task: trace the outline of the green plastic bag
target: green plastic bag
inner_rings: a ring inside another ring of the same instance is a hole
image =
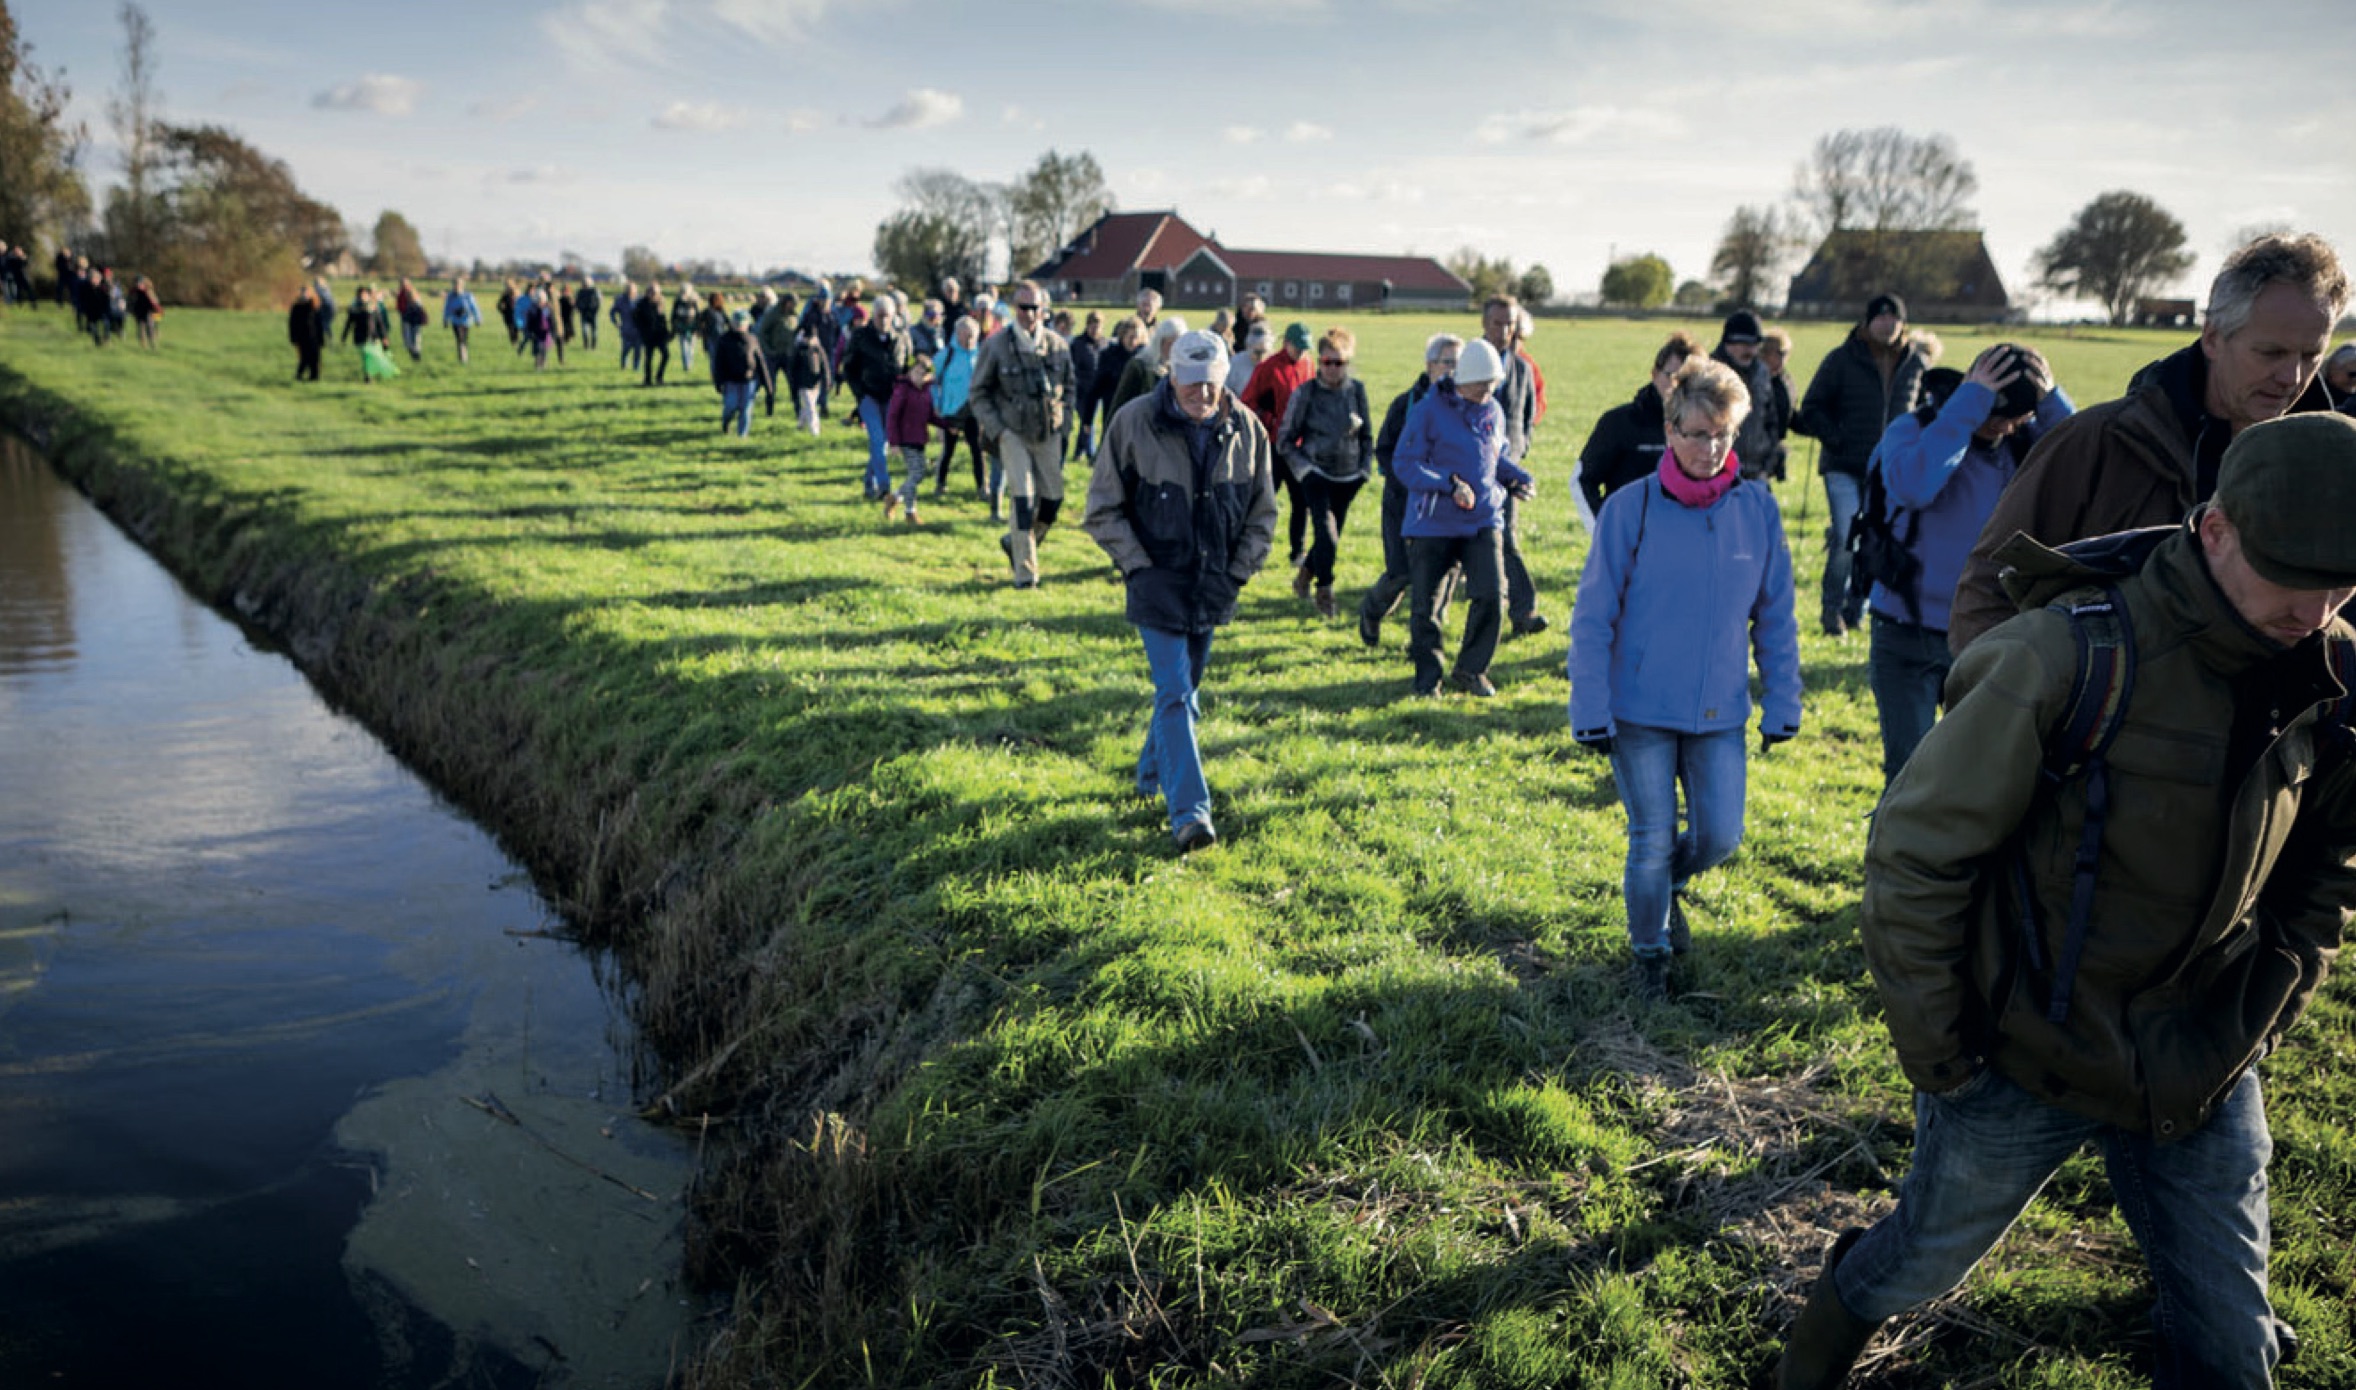
[[[362,347],[361,352],[364,374],[370,380],[390,379],[399,376],[398,369],[390,355],[381,343],[371,342]]]

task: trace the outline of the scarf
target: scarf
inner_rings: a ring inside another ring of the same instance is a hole
[[[1730,449],[1720,472],[1707,479],[1695,479],[1686,474],[1677,464],[1673,451],[1665,449],[1658,470],[1658,475],[1665,490],[1679,503],[1690,508],[1704,508],[1714,503],[1736,484],[1739,479],[1738,461]]]

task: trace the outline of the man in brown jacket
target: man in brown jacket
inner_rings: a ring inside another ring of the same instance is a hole
[[[1027,279],[1011,290],[1012,321],[1007,328],[988,337],[977,354],[967,399],[983,435],[997,445],[1004,463],[1006,496],[1011,501],[1009,530],[1001,539],[1017,589],[1033,588],[1039,583],[1038,546],[1057,517],[1063,497],[1063,426],[1074,395],[1074,373],[1067,343],[1047,325],[1049,294]]]
[[[2331,246],[2317,236],[2269,235],[2248,243],[2230,256],[2211,287],[2204,327],[2196,343],[2139,371],[2124,397],[2082,411],[2038,443],[1987,522],[1958,582],[1949,631],[1949,648],[1955,653],[2015,611],[2000,582],[1996,551],[2018,531],[2050,545],[2146,526],[2174,524],[2213,494],[2220,460],[2232,438],[2250,425],[2294,412],[2331,408],[2315,379],[2330,333],[2349,301],[2349,282]]]
[[[2099,1144],[2115,1198],[2157,1285],[2157,1385],[2263,1390],[2289,1339],[2268,1301],[2266,1167],[2271,1144],[2255,1064],[2278,1045],[2328,975],[2356,896],[2356,762],[2338,674],[2356,634],[2336,613],[2356,590],[2356,420],[2312,413],[2251,427],[2227,450],[2214,499],[2182,523],[2049,549],[2025,538],[2002,552],[2024,611],[1963,653],[1947,688],[1953,703],[1885,793],[1869,839],[1860,932],[1898,1057],[1915,1089],[1915,1153],[1896,1208],[1869,1231],[1845,1233],[1789,1337],[1778,1386],[1835,1387],[1881,1321],[1956,1286],[2058,1168],[2088,1141]],[[2125,701],[2119,716],[2073,717]],[[2115,640],[2090,637],[2101,613]]]

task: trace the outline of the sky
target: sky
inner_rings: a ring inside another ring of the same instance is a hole
[[[985,182],[1015,178],[1049,148],[1095,155],[1122,209],[1171,208],[1235,248],[1445,254],[1461,246],[1548,268],[1561,291],[1592,291],[1612,258],[1652,251],[1699,279],[1734,208],[1782,202],[1819,135],[1880,125],[1951,137],[1980,180],[1973,206],[2009,290],[2033,295],[2031,259],[2079,207],[2111,189],[2145,193],[2182,220],[2197,261],[2178,289],[2197,297],[2241,232],[2272,225],[2317,232],[2356,257],[2356,31],[2343,0],[2294,0],[2243,10],[2197,0],[1695,0],[1444,3],[1426,0],[486,0],[146,0],[165,120],[226,125],[291,167],[300,185],[364,231],[388,207],[409,218],[435,256],[554,259],[564,250],[615,265],[625,244],[748,267],[863,272],[902,173],[937,165]],[[92,139],[85,163],[100,186],[121,177],[106,101],[120,84],[122,25],[106,0],[11,0],[22,36],[43,68],[62,68]]]

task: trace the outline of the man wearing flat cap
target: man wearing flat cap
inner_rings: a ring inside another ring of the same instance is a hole
[[[1784,1388],[1837,1386],[1879,1322],[1956,1286],[2069,1156],[2093,1141],[2158,1290],[2154,1378],[2159,1387],[2265,1387],[2293,1340],[2268,1301],[2267,1123],[2255,1063],[2278,1046],[2327,976],[2356,896],[2356,775],[2342,677],[2356,633],[2337,613],[2356,591],[2356,420],[2330,413],[2292,416],[2242,430],[2224,456],[2214,497],[2181,524],[2094,538],[2055,551],[2019,535],[2005,549],[2008,587],[2023,610],[1963,651],[1948,687],[1950,707],[1885,793],[1869,838],[1860,931],[1900,1062],[1915,1088],[1915,1154],[1895,1210],[1868,1231],[1843,1234],[1790,1336],[1777,1382]]]

